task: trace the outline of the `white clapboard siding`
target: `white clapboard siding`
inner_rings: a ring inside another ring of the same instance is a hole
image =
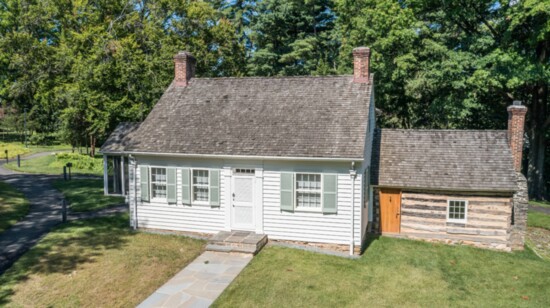
[[[177,168],[177,175],[176,179],[177,191],[177,204],[158,203],[158,202],[138,203],[137,214],[138,228],[158,229],[180,231],[204,233],[216,233],[224,229],[225,221],[225,189],[226,185],[224,177],[220,177],[220,207],[213,207],[206,205],[182,205],[182,173],[180,168]],[[137,192],[138,200],[141,194],[139,184],[138,187]],[[140,171],[138,167],[137,171],[138,177],[138,184],[140,180]]]
[[[288,240],[326,243],[347,244],[350,242],[351,210],[351,179],[349,174],[338,174],[338,205],[337,214],[325,214],[318,212],[289,212],[281,211],[280,206],[280,176],[281,172],[277,171],[264,170],[264,189],[263,193],[264,219],[264,231],[270,238]],[[355,244],[359,245],[361,241],[361,177],[359,174],[355,181],[355,221],[354,226],[355,240]]]
[[[267,166],[262,164],[257,164],[259,168],[263,167],[263,173],[259,173],[262,180],[256,183],[263,183],[262,187],[258,187],[262,193],[255,207],[261,207],[256,225],[257,232],[263,232],[273,239],[342,244],[350,244],[352,181],[346,167],[339,166],[336,168],[313,164],[280,163]],[[150,163],[154,165],[176,168],[176,186],[177,204],[170,204],[163,202],[140,202],[141,188],[138,184],[135,193],[130,189],[130,199],[132,203],[137,196],[137,224],[139,228],[157,229],[206,233],[215,233],[230,228],[229,208],[228,200],[231,176],[223,176],[225,168],[234,168],[233,163],[228,161],[224,162],[192,161],[172,159],[163,160],[150,158],[142,159],[142,164],[146,165]],[[338,206],[336,214],[324,214],[320,212],[284,212],[280,210],[280,177],[282,170],[291,170],[297,166],[316,172],[338,173]],[[181,168],[194,167],[213,169],[215,165],[220,172],[220,207],[212,207],[205,205],[182,205],[182,173]],[[362,234],[362,213],[367,210],[362,206],[362,175],[360,172],[355,179],[354,194],[354,243],[360,246]],[[138,165],[136,177],[137,183],[140,183],[140,169]],[[326,171],[335,169],[340,171]]]

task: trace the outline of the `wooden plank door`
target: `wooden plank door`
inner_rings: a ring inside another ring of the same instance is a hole
[[[393,189],[380,189],[380,227],[382,233],[400,233],[401,199],[401,191]]]

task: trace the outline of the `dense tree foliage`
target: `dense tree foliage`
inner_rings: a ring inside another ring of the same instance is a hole
[[[28,109],[31,129],[37,132],[61,132],[63,137],[74,144],[99,144],[120,121],[140,121],[149,111],[171,79],[173,66],[171,57],[178,50],[190,50],[198,59],[197,75],[202,76],[227,76],[258,75],[262,76],[348,74],[352,71],[351,50],[361,44],[372,48],[372,69],[375,74],[377,105],[381,112],[379,124],[386,127],[427,128],[502,129],[506,127],[506,107],[514,100],[521,100],[528,106],[526,150],[524,171],[528,174],[531,197],[545,197],[550,164],[548,141],[550,137],[549,95],[550,69],[550,0],[258,0],[173,1],[169,0],[0,0],[0,103],[16,113],[6,118],[2,126],[21,127],[20,113]]]
[[[155,1],[28,1],[10,0],[1,3],[1,17],[0,60],[2,64],[0,75],[0,96],[3,102],[22,110],[28,108],[33,130],[41,132],[62,131],[66,139],[74,144],[86,143],[92,146],[92,153],[97,140],[102,141],[119,121],[138,121],[144,118],[170,81],[173,74],[172,56],[179,50],[190,50],[198,58],[197,69],[199,75],[206,76],[240,75],[244,64],[244,48],[239,44],[233,25],[208,3],[163,0]]]

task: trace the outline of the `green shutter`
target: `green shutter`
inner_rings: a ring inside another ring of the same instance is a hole
[[[218,170],[211,170],[210,169],[209,174],[210,175],[209,182],[210,206],[214,207],[219,207],[220,205],[220,171]]]
[[[184,168],[186,169],[182,169],[182,203],[185,204],[190,205],[191,203],[191,195],[190,174],[190,169]]]
[[[140,169],[140,173],[141,193],[141,201],[143,201],[147,202],[150,200],[149,197],[149,168],[146,166],[141,166]]]
[[[167,181],[167,202],[171,204],[177,203],[176,202],[176,169],[172,168],[168,168],[166,169]]]
[[[337,213],[337,175],[331,174],[323,174],[323,213],[328,214],[332,214]]]
[[[280,207],[282,211],[294,211],[294,173],[281,173],[280,190]]]

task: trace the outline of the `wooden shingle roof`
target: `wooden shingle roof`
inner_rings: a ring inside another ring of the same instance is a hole
[[[508,145],[506,131],[483,130],[428,130],[376,129],[373,147],[371,182],[375,185],[386,187],[425,189],[440,189],[474,191],[504,191],[511,192],[517,190],[516,178],[511,151]]]
[[[123,138],[115,152],[211,155],[221,155],[314,158],[363,158],[372,82],[368,84],[353,83],[353,76],[332,76],[328,77],[259,77],[237,78],[193,78],[187,87],[177,87],[172,84],[166,91],[148,116],[129,140]],[[111,145],[102,147],[101,151],[106,153],[116,148]]]
[[[103,153],[110,153],[123,152],[125,148],[128,144],[141,123],[137,122],[121,122],[110,135],[107,139],[102,146],[100,151]]]

